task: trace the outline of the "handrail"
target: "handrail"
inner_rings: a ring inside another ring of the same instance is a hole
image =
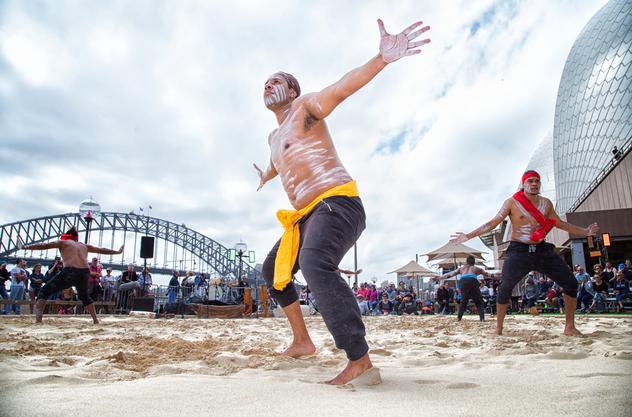
[[[627,155],[632,149],[632,135],[620,150],[622,156],[618,158],[613,157],[599,173],[596,177],[580,195],[570,208],[566,211],[567,213],[574,212],[585,200],[610,173]]]

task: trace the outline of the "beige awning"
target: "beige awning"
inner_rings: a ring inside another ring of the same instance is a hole
[[[472,255],[476,259],[484,260],[482,254],[483,252],[460,243],[452,244],[454,243],[448,243],[438,248],[422,255],[428,256],[428,262],[436,260],[448,260],[450,259],[454,262],[462,258],[464,263],[464,261],[467,256]]]
[[[399,275],[426,276],[430,276],[435,274],[428,269],[420,265],[412,259],[409,263],[395,270],[388,273],[396,273]]]

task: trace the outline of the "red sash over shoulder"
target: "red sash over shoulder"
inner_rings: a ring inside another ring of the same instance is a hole
[[[523,190],[520,190],[513,195],[513,198],[521,204],[527,211],[541,226],[535,230],[530,237],[532,241],[538,243],[544,240],[546,236],[557,224],[557,220],[552,218],[545,218],[543,214],[532,204],[526,196]]]

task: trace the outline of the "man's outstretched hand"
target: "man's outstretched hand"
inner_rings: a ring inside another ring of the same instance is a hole
[[[425,39],[413,42],[413,40],[430,29],[430,27],[426,26],[412,33],[412,31],[424,23],[420,21],[412,24],[402,32],[396,35],[392,35],[387,32],[381,19],[377,20],[381,35],[380,48],[380,54],[386,63],[392,63],[403,57],[421,53],[420,47],[430,42],[430,39]]]
[[[599,227],[597,223],[594,223],[590,225],[585,229],[586,231],[586,236],[595,236],[599,230]]]
[[[262,170],[255,164],[253,162],[253,165],[260,179],[260,183],[256,191],[258,191],[262,188],[266,181],[264,181],[264,174]]]
[[[458,244],[459,243],[463,243],[469,240],[466,233],[458,232],[455,234],[450,236],[451,238],[448,243]]]

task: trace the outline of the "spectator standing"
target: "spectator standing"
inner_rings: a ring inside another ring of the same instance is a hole
[[[21,301],[24,297],[27,277],[25,269],[26,264],[23,259],[17,259],[17,265],[10,271],[11,280],[11,284],[9,298],[10,301]],[[21,304],[6,304],[5,309],[6,314],[13,312],[18,315],[21,314]]]
[[[10,280],[11,279],[9,271],[7,269],[7,265],[6,263],[2,263],[1,265],[0,263],[0,295],[4,300],[8,300],[9,298],[8,294],[6,290],[6,282]],[[5,314],[4,310],[3,309],[3,314]]]
[[[42,266],[41,264],[36,264],[33,268],[31,275],[29,279],[31,284],[29,290],[29,298],[31,302],[34,302],[37,297],[42,286],[46,281],[45,275],[41,272]],[[33,307],[31,304],[31,313],[33,313]]]
[[[101,279],[101,285],[104,291],[104,301],[110,301],[114,298],[118,284],[118,278],[112,274],[112,268],[108,267],[106,270],[106,274]]]
[[[142,287],[138,281],[138,276],[135,271],[134,264],[128,264],[127,270],[123,272],[117,291],[118,301],[118,308],[127,310],[128,306],[129,291],[133,291],[135,295],[138,295],[138,292],[141,291]]]
[[[581,281],[579,282],[579,286],[577,298],[577,309],[582,312],[586,312],[593,301],[594,295],[593,285],[592,281],[587,274],[581,277]]]
[[[193,275],[194,275],[192,271],[188,271],[186,275],[182,280],[181,284],[182,294],[183,300],[187,299],[190,295],[192,291],[194,284],[194,279]],[[231,286],[229,282],[229,287],[227,292],[225,293],[232,293],[232,284]]]
[[[121,282],[118,288],[119,292],[133,290],[138,291],[142,289],[142,287],[139,281],[138,275],[135,271],[135,267],[134,264],[129,264],[127,270],[123,272],[121,278]]]
[[[48,281],[51,279],[58,273],[63,269],[63,262],[59,256],[56,256],[54,262],[49,267],[46,273],[46,280]]]
[[[173,271],[173,273],[168,285],[168,303],[174,303],[176,300],[180,285],[179,284],[179,275],[177,271]]]
[[[59,256],[56,256],[53,264],[49,265],[47,272],[45,274],[45,281],[46,283],[52,280],[56,275],[60,273],[63,268],[63,262]],[[61,291],[52,294],[47,298],[50,300],[54,300],[61,299]]]
[[[98,257],[93,257],[89,266],[89,273],[90,273],[88,281],[88,294],[92,300],[97,301],[102,299],[103,293],[103,289],[101,286],[102,265],[98,263]]]
[[[153,284],[152,276],[148,267],[145,266],[140,276],[139,281],[139,282],[142,287],[142,289],[141,293],[144,295],[148,295],[150,291]]]

